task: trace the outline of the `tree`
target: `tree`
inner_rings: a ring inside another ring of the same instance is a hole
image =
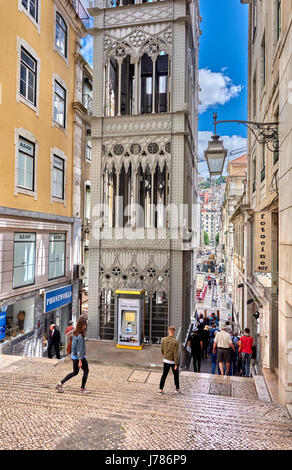
[[[217,233],[216,236],[215,241],[216,239],[216,243],[218,246],[219,242],[219,233]]]
[[[205,245],[209,245],[209,237],[206,231],[204,231],[204,243]]]

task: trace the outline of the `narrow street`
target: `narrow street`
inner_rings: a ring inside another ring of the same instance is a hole
[[[0,366],[0,449],[32,449],[37,450],[68,449],[165,450],[169,449],[186,450],[204,449],[227,450],[291,449],[292,435],[291,419],[285,407],[269,401],[259,383],[256,388],[253,379],[233,378],[181,372],[180,377],[183,395],[175,395],[171,374],[167,379],[164,396],[159,396],[157,392],[161,371],[139,370],[124,366],[114,366],[91,364],[88,385],[92,393],[86,397],[79,394],[80,376],[71,380],[62,395],[55,392],[56,382],[71,369],[71,363],[65,363],[54,360],[24,358],[2,355]]]

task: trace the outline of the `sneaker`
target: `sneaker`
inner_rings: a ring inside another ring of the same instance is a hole
[[[158,393],[159,395],[163,395],[164,394],[163,390],[159,390]]]
[[[81,391],[80,389],[81,393],[86,394],[90,394],[91,392],[87,389],[81,389]]]
[[[182,392],[179,388],[179,390],[175,390],[175,393],[178,394],[182,394]]]
[[[57,384],[55,388],[58,393],[64,393],[64,391],[62,387],[62,385],[58,384]]]

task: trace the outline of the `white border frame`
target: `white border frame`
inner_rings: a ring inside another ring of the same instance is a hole
[[[36,116],[39,116],[39,108],[40,86],[40,77],[41,61],[34,49],[23,39],[17,36],[17,72],[16,95],[16,99],[17,103],[22,103],[26,105],[36,113]],[[23,97],[20,93],[20,78],[21,56],[21,49],[22,47],[27,50],[28,53],[35,59],[37,63],[36,84],[36,105],[34,106],[30,101]]]
[[[38,0],[38,21],[37,21],[32,17],[28,11],[22,4],[22,0],[18,0],[18,10],[21,12],[25,13],[26,15],[37,29],[37,30],[40,35],[40,31],[41,25],[40,26],[41,13],[41,0]]]
[[[65,208],[66,206],[66,199],[67,193],[66,189],[67,183],[66,184],[67,178],[67,157],[63,151],[56,147],[52,147],[50,150],[51,173],[50,196],[50,202],[51,204],[56,203],[63,204]],[[64,198],[62,199],[57,198],[53,196],[53,171],[54,155],[64,160]]]
[[[15,162],[14,185],[14,196],[17,196],[18,194],[22,194],[30,196],[37,200],[37,175],[38,161],[39,147],[39,143],[34,134],[27,130],[23,128],[16,128],[14,137],[15,151]],[[18,186],[18,168],[19,138],[22,137],[33,143],[35,147],[34,162],[34,190],[29,190]]]
[[[68,134],[68,104],[69,90],[66,84],[61,78],[58,74],[53,73],[52,76],[52,128],[56,127],[64,132],[67,137]],[[55,81],[56,81],[64,88],[66,93],[65,114],[65,127],[62,127],[54,118],[54,105],[55,85]]]

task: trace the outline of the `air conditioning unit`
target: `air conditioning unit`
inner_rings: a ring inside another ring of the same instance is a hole
[[[80,280],[84,279],[85,275],[85,265],[83,264],[78,264],[76,265],[75,266],[75,279],[79,279]]]

